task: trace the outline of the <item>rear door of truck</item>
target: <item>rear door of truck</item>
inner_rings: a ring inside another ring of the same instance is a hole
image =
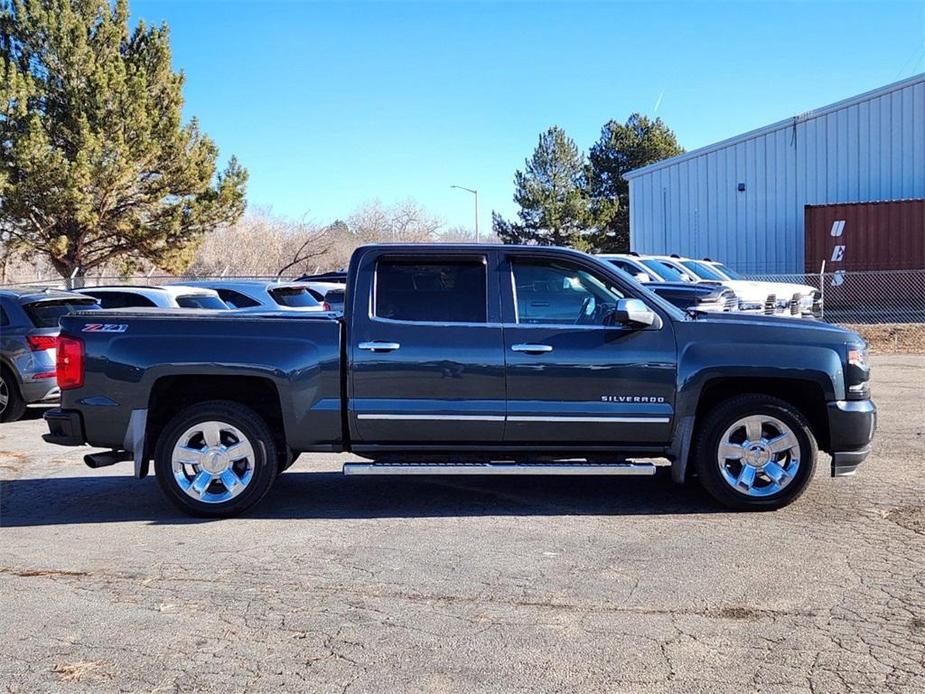
[[[435,253],[432,248],[417,252],[404,248],[394,251],[372,248],[354,262],[354,290],[347,295],[351,305],[347,350],[349,381],[348,395],[350,426],[364,444],[488,444],[501,442],[505,423],[505,369],[496,255],[494,251],[458,249]]]

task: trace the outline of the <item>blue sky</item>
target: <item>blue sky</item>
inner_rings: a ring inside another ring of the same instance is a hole
[[[925,71],[925,0],[890,2],[669,3],[579,2],[416,3],[155,1],[131,1],[134,17],[170,24],[175,65],[186,73],[186,114],[198,116],[205,131],[217,141],[224,158],[235,153],[250,172],[249,204],[321,223],[347,216],[358,204],[377,198],[388,204],[412,197],[452,225],[472,226],[472,196],[449,187],[458,184],[481,189],[482,230],[490,228],[490,210],[514,214],[512,176],[535,146],[539,132],[557,123],[587,150],[607,119],[624,120],[634,111],[661,116],[688,150]]]

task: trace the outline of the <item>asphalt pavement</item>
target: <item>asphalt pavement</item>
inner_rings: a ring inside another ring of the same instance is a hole
[[[622,691],[633,692],[925,692],[925,355],[873,357],[873,394],[881,412],[872,456],[853,478],[830,479],[825,455],[810,488],[796,504],[776,513],[731,513],[717,507],[699,489],[675,487],[664,473],[652,478],[343,478],[338,469],[349,456],[303,455],[265,501],[245,517],[218,521],[192,520],[163,501],[154,479],[132,480],[130,462],[94,472],[81,463],[82,451],[42,443],[41,408],[31,408],[27,421],[0,425],[0,683],[7,691],[398,692]]]

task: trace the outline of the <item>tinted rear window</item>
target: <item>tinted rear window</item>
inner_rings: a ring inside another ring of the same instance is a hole
[[[97,297],[100,301],[101,308],[121,308],[144,307],[152,307],[157,305],[154,302],[146,297],[136,293],[130,292],[115,292],[103,291],[97,292],[87,291],[86,294]]]
[[[320,305],[319,303],[307,288],[301,287],[280,287],[268,290],[271,296],[277,304],[284,306],[297,308],[302,307],[316,307]]]
[[[205,295],[186,295],[182,296],[178,296],[176,300],[179,307],[184,308],[216,309],[225,310],[229,307],[217,296]]]
[[[78,310],[92,310],[100,308],[93,299],[68,299],[66,300],[52,300],[36,302],[24,305],[24,309],[35,327],[40,328],[55,328],[59,326],[59,319],[70,312]]]
[[[226,305],[231,308],[248,308],[260,305],[259,302],[237,291],[226,289],[217,289],[219,296]]]
[[[377,266],[376,285],[376,316],[394,320],[463,323],[487,323],[486,296],[486,271],[484,262],[480,260],[454,260],[431,262],[396,260],[380,260]]]

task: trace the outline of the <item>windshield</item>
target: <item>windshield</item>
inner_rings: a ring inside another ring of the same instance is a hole
[[[690,260],[686,260],[681,263],[696,275],[703,279],[717,281],[723,281],[727,279],[711,267],[701,262]]]
[[[280,287],[268,290],[271,296],[280,305],[293,308],[312,307],[318,307],[320,304],[306,287]]]
[[[662,279],[671,282],[688,282],[691,280],[673,267],[655,259],[644,259],[641,262],[656,273]]]
[[[735,271],[730,268],[726,265],[721,263],[715,263],[711,266],[730,279],[737,280],[742,280],[746,279],[742,274]]]
[[[229,308],[218,296],[204,295],[186,295],[177,297],[177,303],[179,307],[184,308],[218,309],[225,310]]]
[[[59,318],[75,310],[94,310],[100,308],[94,299],[67,299],[54,301],[41,301],[28,304],[23,307],[36,328],[54,328],[59,327]]]

